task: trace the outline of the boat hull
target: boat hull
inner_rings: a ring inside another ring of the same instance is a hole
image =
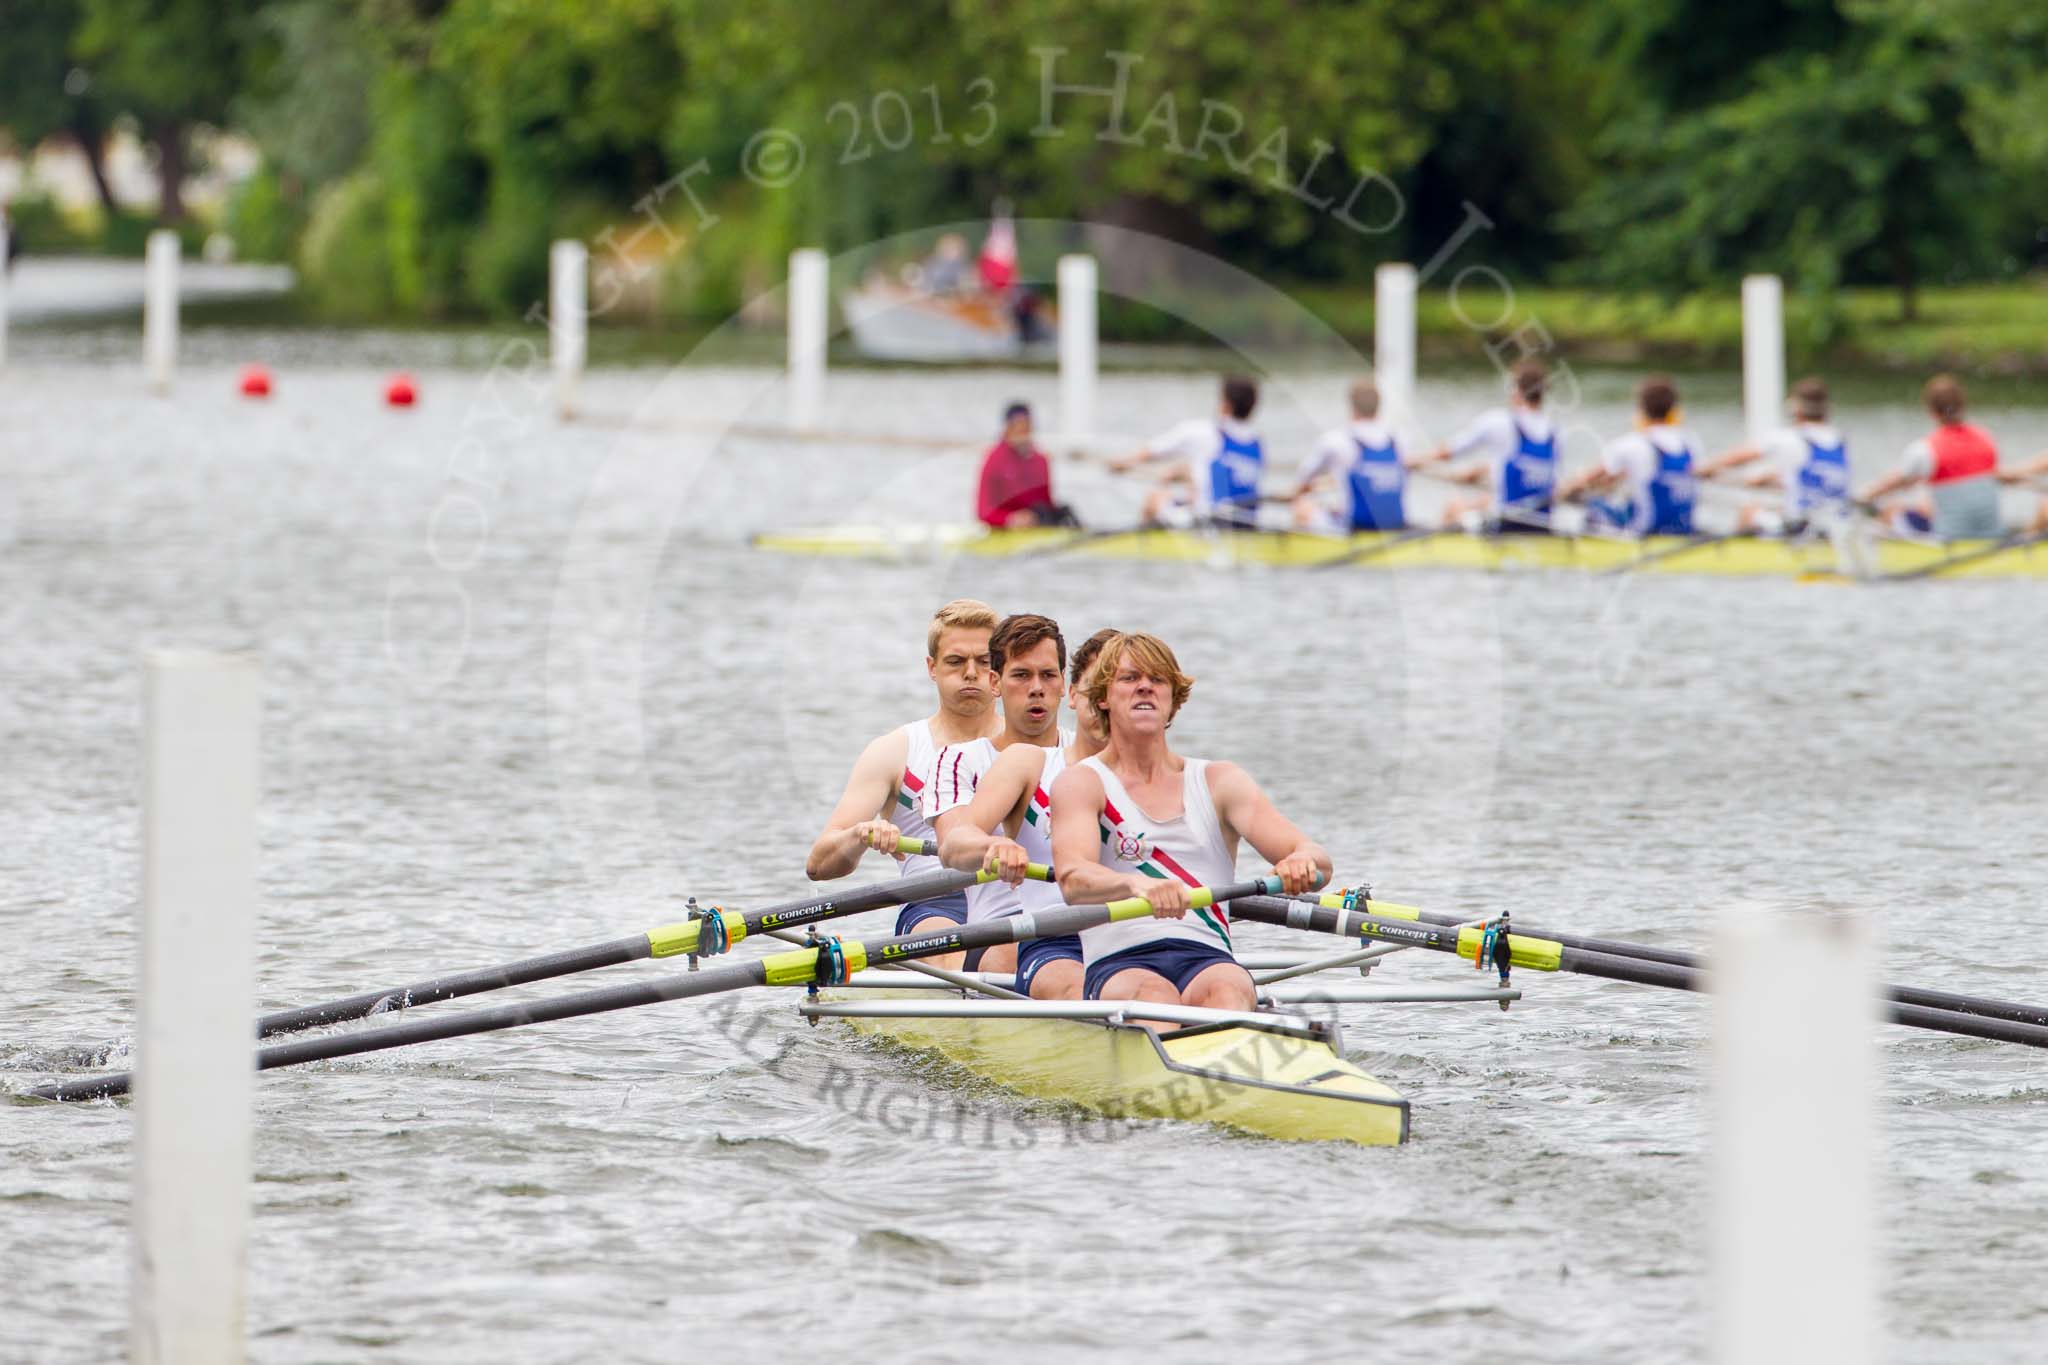
[[[1076,1103],[1107,1116],[1206,1122],[1281,1140],[1350,1142],[1370,1146],[1399,1145],[1409,1136],[1409,1104],[1405,1098],[1343,1057],[1328,1041],[1240,1026],[1198,1026],[1160,1036],[1143,1027],[1058,1019],[906,1018],[841,1019],[859,1032],[941,1055],[978,1075],[1032,1098]],[[862,991],[862,1000],[893,994]]]
[[[939,298],[888,283],[871,283],[840,297],[841,310],[856,347],[870,359],[928,363],[1013,361],[1049,353],[1047,343],[1023,341],[1000,301],[983,297]]]
[[[1833,547],[1825,541],[1797,544],[1765,539],[1732,539],[1690,546],[1683,537],[1649,537],[1639,542],[1586,537],[1438,535],[1397,543],[1398,532],[1329,536],[1284,531],[1224,532],[1154,529],[1107,533],[1049,529],[990,531],[974,525],[843,526],[764,533],[752,538],[756,548],[786,554],[908,562],[955,556],[1002,558],[1055,552],[1093,559],[1219,565],[1311,567],[1354,556],[1347,569],[1405,569],[1638,571],[1687,575],[1812,578],[1848,577]],[[1876,575],[1916,572],[1993,547],[1995,541],[1940,544],[1881,539],[1866,545],[1861,574]],[[1942,578],[2048,578],[2048,541],[2013,548],[1939,570]]]

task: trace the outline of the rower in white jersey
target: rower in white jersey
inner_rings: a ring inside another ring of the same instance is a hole
[[[1829,396],[1823,380],[1808,376],[1794,385],[1787,403],[1792,424],[1770,434],[1762,441],[1738,447],[1701,463],[1695,475],[1701,481],[1715,478],[1722,470],[1738,468],[1769,459],[1767,464],[1744,477],[1743,485],[1755,489],[1779,488],[1785,494],[1781,512],[1753,503],[1745,504],[1738,515],[1737,530],[1793,538],[1827,534],[1844,523],[1850,512],[1850,472],[1844,437],[1829,421]]]
[[[1148,525],[1173,520],[1232,529],[1255,529],[1261,495],[1259,485],[1264,462],[1262,441],[1248,422],[1258,402],[1258,385],[1248,377],[1233,374],[1222,379],[1218,417],[1184,421],[1150,442],[1143,450],[1110,462],[1112,472],[1124,473],[1151,462],[1167,462],[1167,468],[1145,502],[1142,519]]]
[[[1327,852],[1277,811],[1250,776],[1235,764],[1179,756],[1168,747],[1166,731],[1193,688],[1165,643],[1147,634],[1126,634],[1109,639],[1083,685],[1091,703],[1104,714],[1108,737],[1103,751],[1068,768],[1055,782],[1051,796],[1054,861],[1062,894],[1070,904],[1092,904],[1141,895],[1155,908],[1153,917],[1101,925],[1082,933],[1086,997],[1093,999],[1129,999],[1249,1011],[1257,1001],[1252,979],[1234,957],[1227,905],[1190,910],[1188,888],[1231,883],[1240,841],[1249,842],[1293,894],[1327,882],[1332,866]]]
[[[990,666],[997,685],[1004,723],[1000,733],[947,746],[940,751],[922,800],[922,812],[942,844],[949,827],[962,819],[983,776],[1002,754],[1015,749],[1038,755],[1057,751],[1067,740],[1056,727],[1067,651],[1056,623],[1040,614],[1015,614],[1005,618],[989,638]],[[1019,888],[996,880],[966,890],[968,924],[1018,913],[1023,909]],[[966,969],[1010,973],[1016,961],[1015,944],[970,951],[965,960]]]
[[[1695,534],[1696,483],[1692,445],[1681,425],[1677,390],[1670,376],[1652,375],[1638,386],[1635,430],[1608,443],[1600,463],[1560,484],[1556,499],[1569,502],[1587,494],[1620,487],[1621,499],[1594,501],[1588,507],[1588,528],[1629,537],[1656,535],[1690,536]]]
[[[1452,501],[1444,510],[1446,525],[1475,516],[1487,534],[1541,533],[1551,531],[1552,497],[1561,467],[1557,433],[1543,406],[1549,373],[1541,361],[1526,358],[1511,373],[1508,406],[1483,413],[1429,457],[1429,461],[1447,461],[1479,455],[1479,461],[1443,476],[1451,482],[1487,487],[1486,494]]]
[[[806,873],[814,881],[849,875],[869,848],[894,854],[900,837],[927,839],[936,837],[920,806],[941,748],[1000,732],[989,665],[989,637],[998,620],[993,610],[977,600],[960,599],[944,605],[929,623],[926,669],[939,695],[935,714],[891,730],[870,742],[857,760],[843,792],[807,860]],[[966,922],[966,897],[955,894],[902,907],[895,929],[899,935]],[[897,855],[904,876],[937,869],[935,857]],[[955,952],[931,959],[940,966],[959,967],[962,955]]]
[[[1405,455],[1393,431],[1379,420],[1381,394],[1372,379],[1357,379],[1349,388],[1350,423],[1324,433],[1298,477],[1292,500],[1296,529],[1326,534],[1373,531],[1403,531],[1410,525],[1405,507],[1406,473],[1427,462],[1427,457]],[[1337,485],[1344,510],[1335,510],[1311,496],[1317,487],[1325,482]]]
[[[1061,772],[1101,750],[1108,737],[1099,715],[1078,684],[1116,631],[1101,630],[1084,643],[1072,656],[1069,676],[1074,684],[1066,696],[1077,717],[1073,736],[1063,747],[1041,749],[1019,744],[1005,750],[981,776],[970,803],[941,814],[935,822],[940,834],[940,860],[949,868],[993,871],[1018,898],[1010,913],[1054,907],[1064,903],[1057,885],[1023,879],[1028,863],[1052,864],[1050,792]],[[1016,990],[1037,999],[1079,999],[1083,988],[1083,954],[1078,934],[1027,940],[1013,948]],[[993,950],[982,960],[983,969],[994,970]],[[1005,707],[1010,706],[1006,678]]]

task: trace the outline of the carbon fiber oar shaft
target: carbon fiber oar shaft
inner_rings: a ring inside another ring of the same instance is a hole
[[[1071,935],[1110,921],[1141,918],[1154,913],[1147,900],[1134,898],[1102,905],[1062,907],[957,926],[938,932],[827,944],[529,1003],[396,1023],[391,1025],[272,1045],[256,1050],[255,1069],[266,1070],[763,985],[796,986],[825,983],[869,966],[1044,937]],[[130,1089],[132,1073],[118,1073],[37,1087],[28,1094],[46,1100],[83,1100],[123,1094]],[[1194,888],[1190,900],[1196,907],[1281,889],[1276,877],[1212,889]],[[838,969],[828,966],[837,952]]]

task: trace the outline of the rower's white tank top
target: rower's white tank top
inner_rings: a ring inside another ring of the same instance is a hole
[[[933,778],[921,810],[928,822],[972,800],[980,779],[992,767],[1000,751],[989,737],[941,748],[935,763]],[[967,888],[968,923],[1018,914],[1028,907],[1063,904],[1055,884],[1028,881],[1018,888],[999,881],[991,881]],[[1049,830],[1049,814],[1040,813],[1038,825],[1032,823],[1030,805],[1018,842],[1026,848],[1032,862],[1051,864],[1049,834],[1040,835],[1038,830]],[[1040,780],[1034,798],[1043,803],[1053,777],[1065,767],[1064,749],[1072,736],[1056,731],[1057,745],[1043,750],[1055,765]]]
[[[1101,779],[1106,799],[1100,827],[1102,864],[1114,871],[1153,877],[1174,877],[1190,885],[1221,886],[1235,880],[1235,849],[1221,829],[1206,776],[1207,760],[1183,757],[1182,814],[1171,820],[1157,820],[1145,813],[1098,755],[1082,761]],[[1114,953],[1164,940],[1178,940],[1233,951],[1225,906],[1188,911],[1181,919],[1150,917],[1097,926],[1081,934],[1084,959],[1091,964]]]
[[[932,823],[923,812],[923,797],[932,779],[939,750],[926,720],[916,720],[901,727],[907,742],[905,767],[897,782],[892,821],[905,836],[922,841],[936,838]],[[911,855],[900,860],[899,874],[909,876],[937,870],[942,866],[935,856]]]

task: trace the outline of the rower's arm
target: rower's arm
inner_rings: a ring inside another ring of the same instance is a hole
[[[1704,462],[1697,471],[1697,477],[1704,479],[1713,478],[1724,470],[1742,467],[1759,459],[1763,453],[1760,447],[1752,445],[1734,448]]]
[[[829,880],[847,875],[855,869],[867,847],[867,827],[882,822],[885,807],[894,792],[907,755],[907,740],[899,729],[875,739],[863,751],[853,768],[844,791],[807,857],[806,874],[811,880]]]
[[[1555,495],[1558,500],[1572,501],[1582,496],[1587,492],[1610,487],[1622,477],[1619,473],[1609,471],[1604,466],[1595,465],[1563,481],[1559,486]]]
[[[964,871],[981,871],[1000,828],[1006,837],[1013,837],[1025,804],[1043,766],[1042,752],[1034,745],[1015,744],[1002,752],[981,778],[971,801],[939,814],[933,821],[938,838],[940,862],[948,867]]]
[[[1085,767],[1070,767],[1058,777],[1050,795],[1053,831],[1052,842],[1054,863],[1062,896],[1070,904],[1098,904],[1144,892],[1141,883],[1152,879],[1116,873],[1101,863],[1099,825],[1106,798],[1099,778]]]
[[[2032,459],[2021,463],[2009,469],[1997,470],[1997,477],[2002,482],[2010,484],[2025,483],[2048,473],[2048,452],[2043,452]]]
[[[1208,778],[1212,797],[1225,827],[1253,847],[1283,878],[1290,894],[1330,884],[1334,866],[1327,851],[1279,812],[1251,777],[1234,763],[1215,762],[1209,765]]]
[[[1866,502],[1873,502],[1914,484],[1920,481],[1917,477],[1902,470],[1895,470],[1881,477],[1871,484],[1862,492],[1859,501]]]

